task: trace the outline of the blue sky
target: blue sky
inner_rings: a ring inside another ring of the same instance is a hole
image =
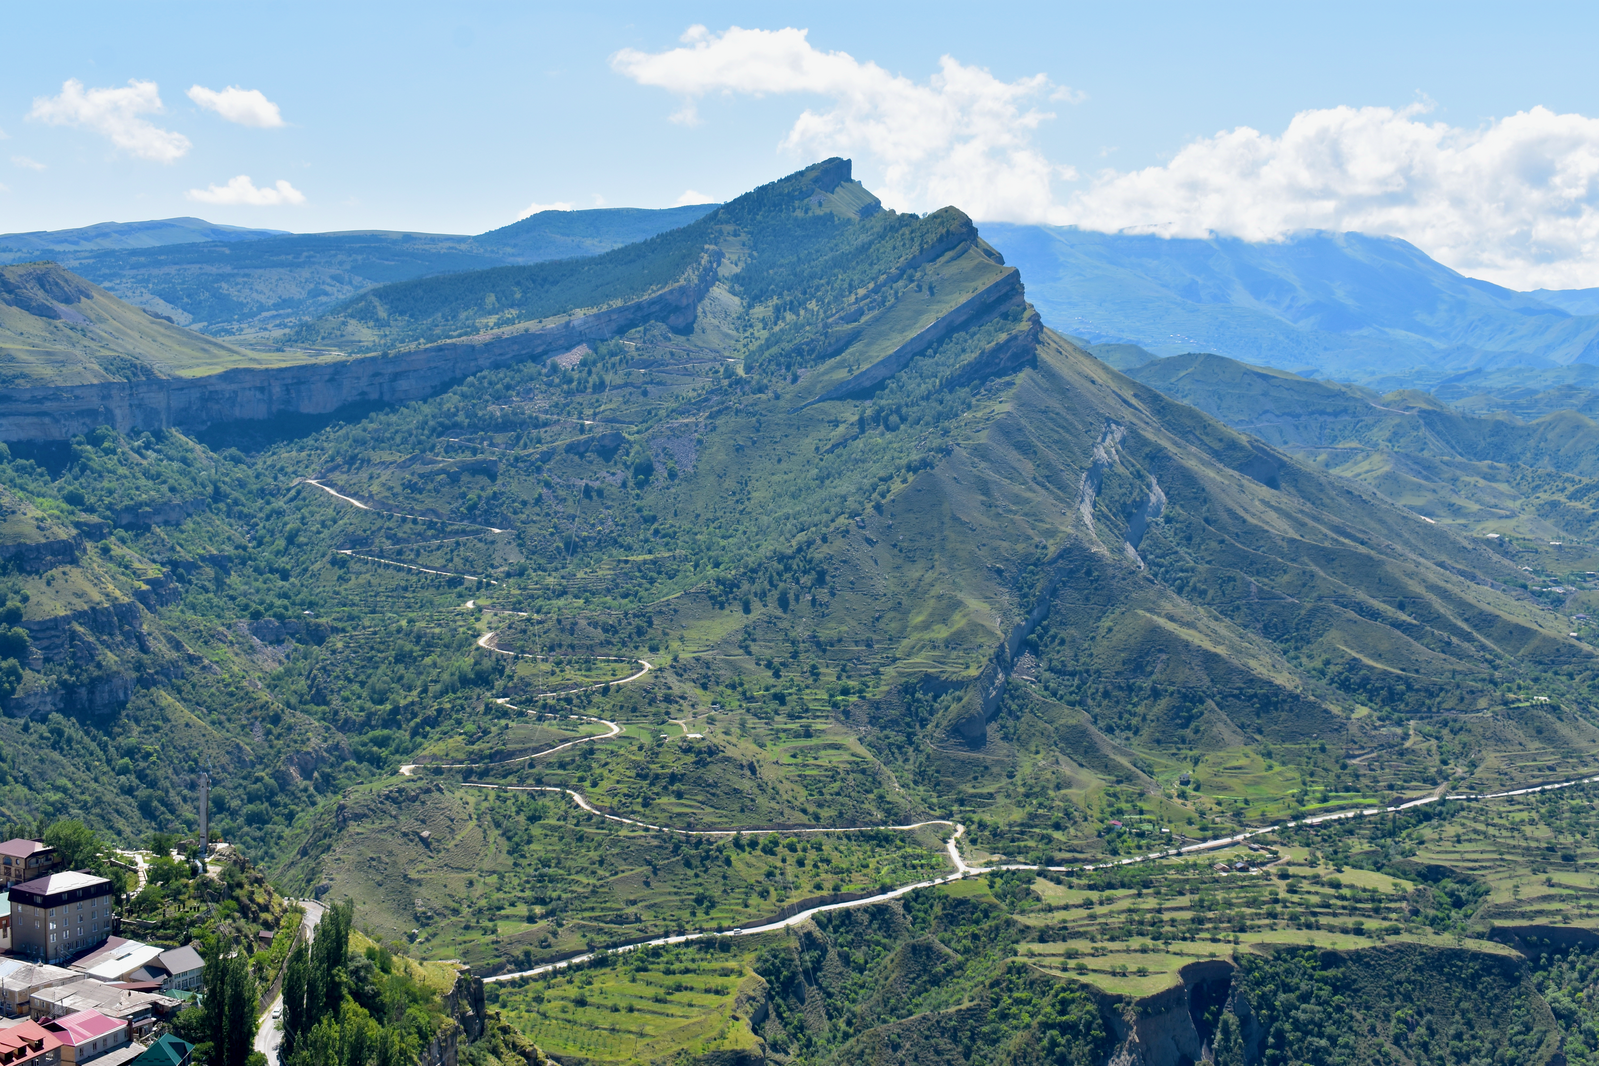
[[[183,215],[300,231],[365,228],[476,232],[511,222],[534,204],[666,207],[690,192],[722,200],[834,150],[855,157],[858,176],[900,208],[926,210],[951,201],[979,216],[1186,234],[1217,230],[1265,240],[1299,228],[1356,228],[1405,236],[1458,269],[1521,286],[1599,284],[1599,116],[1599,81],[1590,74],[1599,21],[1592,6],[1180,4],[495,4],[89,4],[65,20],[47,4],[6,7],[7,61],[0,69],[0,232]],[[234,108],[234,119],[189,97],[190,88],[252,90],[282,118]],[[786,57],[796,64],[785,81],[760,69]]]

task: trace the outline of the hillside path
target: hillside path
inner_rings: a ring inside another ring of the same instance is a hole
[[[543,758],[588,742],[608,740],[622,734],[623,726],[608,720],[588,716],[570,715],[568,719],[605,725],[609,731],[603,734],[580,737],[539,752],[497,762],[446,764],[435,763],[419,764],[406,764],[399,767],[399,774],[411,776],[419,766],[447,769],[464,769],[486,766],[508,766],[516,763]],[[514,710],[518,709],[503,698],[495,701]]]
[[[591,656],[596,660],[637,663],[642,667],[639,671],[625,678],[562,690],[534,694],[536,698],[549,698],[605,689],[611,686],[625,684],[641,679],[655,667],[647,660],[613,656]],[[513,652],[498,648],[495,643],[499,630],[490,630],[477,640],[477,646],[492,652],[513,657],[528,658],[538,660],[542,656]]]
[[[509,532],[508,530],[477,523],[431,517],[379,509],[354,498],[341,493],[317,479],[303,478],[300,483],[313,485],[339,500],[350,504],[359,509],[394,517],[399,517],[447,525],[454,525],[482,529],[490,533],[497,534]]]

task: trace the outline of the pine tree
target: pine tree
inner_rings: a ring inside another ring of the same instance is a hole
[[[1214,1038],[1214,1058],[1215,1066],[1245,1066],[1245,1056],[1241,1032],[1236,1018],[1232,1011],[1226,1010],[1222,1013]]]
[[[283,984],[283,1051],[285,1055],[292,1053],[298,1040],[310,1031],[311,1021],[308,1016],[307,989],[309,980],[310,960],[305,943],[297,944],[289,960]]]
[[[257,1026],[256,1011],[259,993],[247,959],[230,945],[219,945],[206,962],[204,979],[206,991],[203,1001],[205,1027],[211,1046],[207,1061],[216,1066],[245,1066],[252,1051]]]

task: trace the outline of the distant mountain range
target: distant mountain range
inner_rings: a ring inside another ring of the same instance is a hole
[[[1306,379],[1278,369],[1254,366],[1211,354],[1190,354],[1146,362],[1125,371],[1133,378],[1296,457],[1307,465],[1353,478],[1426,519],[1482,535],[1589,541],[1599,528],[1599,425],[1577,410],[1555,408],[1526,421],[1498,414],[1488,418],[1462,412],[1421,391],[1401,390],[1383,394],[1356,385]]]
[[[13,262],[15,253],[145,248],[206,242],[229,242],[289,235],[288,231],[227,226],[192,217],[123,223],[107,222],[74,229],[0,234],[0,255]]]
[[[1516,291],[1462,276],[1402,240],[1356,234],[1309,233],[1281,242],[1253,244],[1232,238],[1193,240],[1088,232],[1066,227],[989,223],[983,231],[1028,281],[1028,297],[1050,326],[1082,339],[1100,358],[1125,369],[1157,357],[1204,351],[1304,375],[1362,383],[1379,391],[1422,388],[1467,411],[1505,411],[1529,418],[1562,408],[1599,412],[1599,289]],[[616,209],[541,213],[481,235],[364,231],[306,234],[223,226],[192,218],[103,224],[71,230],[0,235],[0,264],[49,258],[136,306],[203,333],[269,347],[378,286],[439,275],[592,256],[689,224],[714,208],[712,204],[662,210]]]
[[[1438,263],[1404,240],[1355,234],[1310,233],[1280,242],[1254,244],[1233,238],[1183,239],[1087,232],[1073,228],[987,223],[983,231],[1028,280],[1028,296],[1050,325],[1094,343],[1131,343],[1160,356],[1204,351],[1304,374],[1364,382],[1382,390],[1406,387],[1430,388],[1455,375],[1507,368],[1558,368],[1599,361],[1599,290],[1518,292],[1464,276]]]
[[[303,234],[222,226],[191,218],[129,223],[106,223],[74,230],[0,235],[0,265],[49,258],[135,305],[211,336],[259,335],[299,325],[377,285],[446,273],[595,255],[693,222],[717,205],[710,204],[657,210],[630,208],[541,212],[507,226],[475,236],[387,231],[361,231]]]

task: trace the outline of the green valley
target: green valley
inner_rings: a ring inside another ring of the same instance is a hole
[[[127,406],[115,426],[13,439],[1,457],[0,812],[15,822],[78,818],[121,842],[199,829],[193,789],[210,772],[212,831],[262,868],[282,895],[356,906],[353,938],[385,977],[303,1026],[305,1040],[375,1040],[381,1012],[461,1017],[414,959],[455,959],[488,986],[461,1061],[800,1063],[1550,1062],[1586,1056],[1596,859],[1591,784],[1501,796],[1599,772],[1598,656],[1586,621],[1591,422],[1569,411],[1528,422],[1197,355],[1142,363],[1130,345],[1083,347],[1039,317],[1021,277],[962,211],[891,212],[832,158],[642,240],[580,259],[498,266],[372,287],[296,326],[284,347],[367,353],[327,373],[401,367],[358,403],[272,414],[260,405]],[[158,321],[190,346],[221,344]]]

